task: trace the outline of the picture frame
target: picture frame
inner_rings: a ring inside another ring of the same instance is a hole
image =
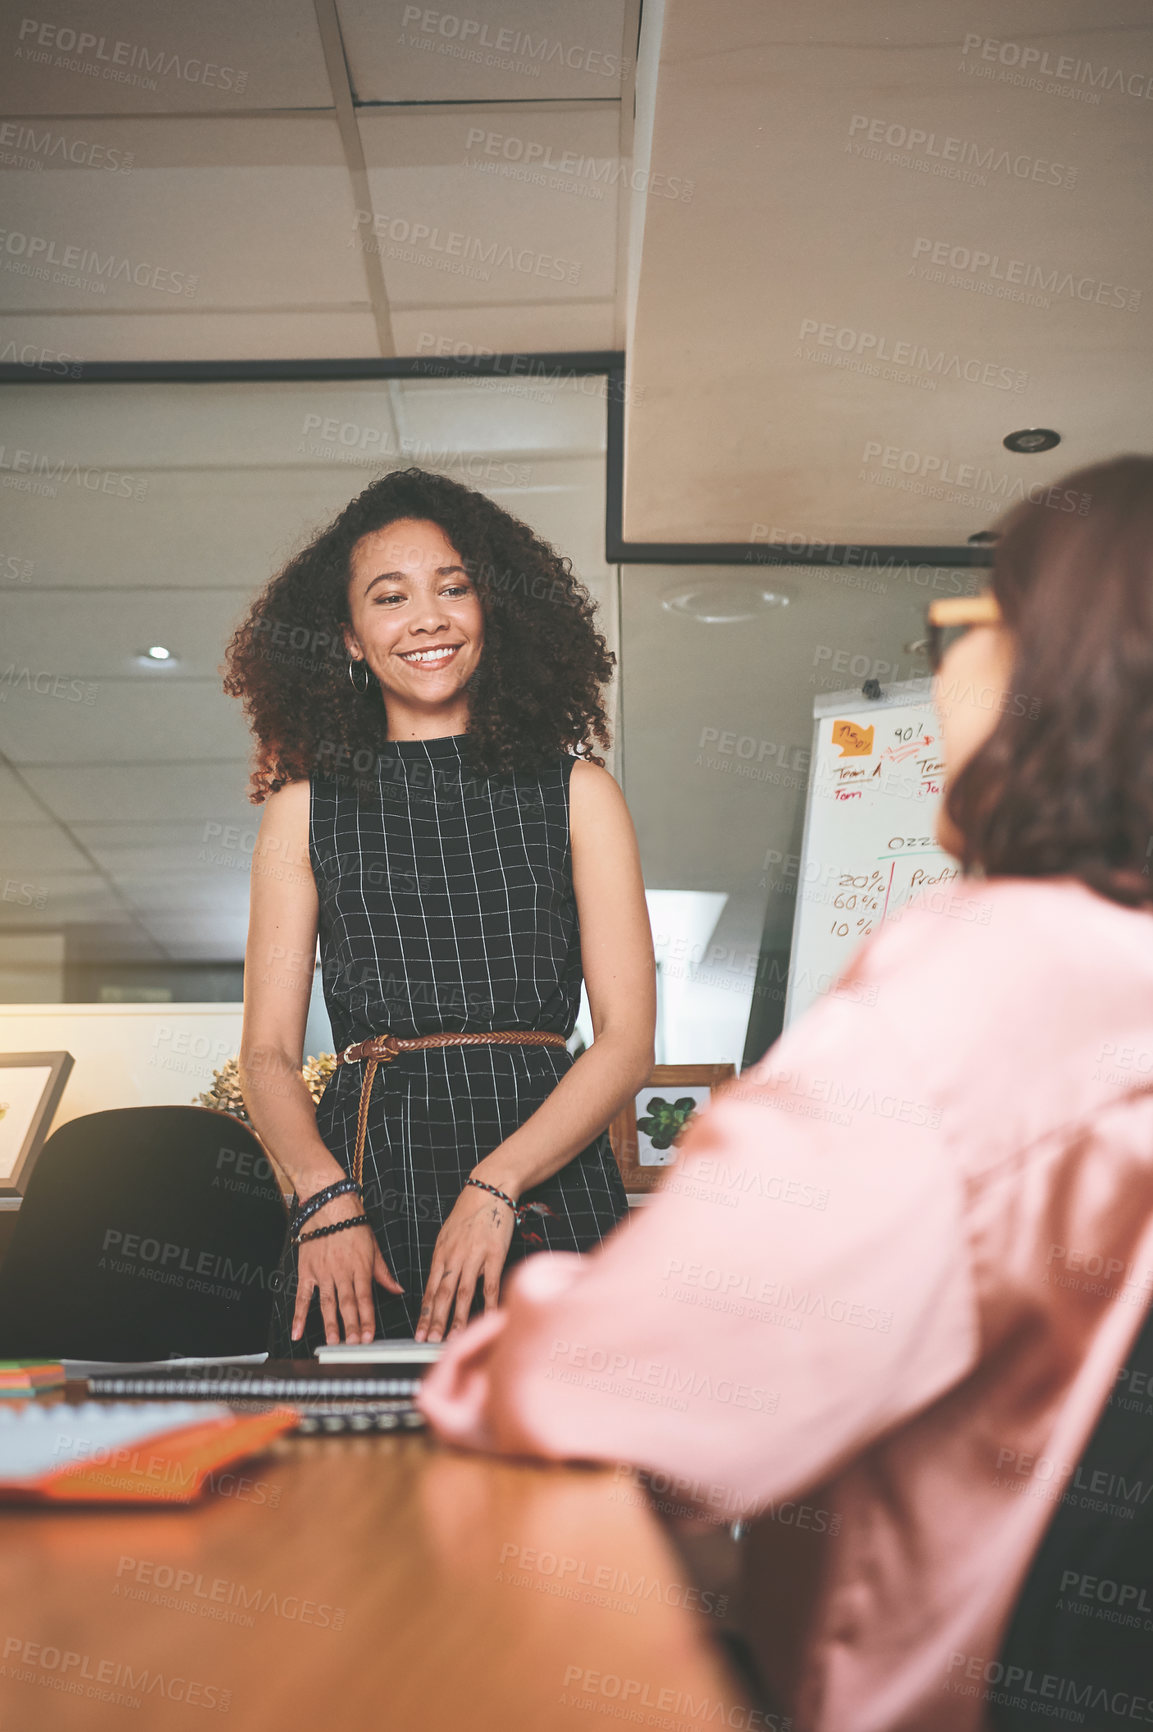
[[[630,1104],[615,1117],[610,1128],[610,1139],[627,1193],[646,1193],[658,1190],[663,1177],[676,1162],[676,1141],[692,1114],[708,1103],[713,1091],[736,1075],[735,1066],[730,1063],[654,1066],[644,1087]]]
[[[52,1122],[57,1107],[74,1062],[73,1055],[66,1051],[0,1053],[0,1199],[21,1199]]]

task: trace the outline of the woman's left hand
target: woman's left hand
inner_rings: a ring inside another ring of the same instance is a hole
[[[450,1310],[455,1306],[450,1333],[458,1333],[466,1326],[478,1280],[483,1283],[485,1311],[497,1306],[501,1276],[513,1236],[515,1217],[508,1205],[471,1185],[464,1189],[441,1228],[433,1252],[430,1272],[414,1339],[440,1341],[445,1336]]]

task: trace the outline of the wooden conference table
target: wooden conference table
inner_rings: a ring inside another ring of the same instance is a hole
[[[0,1726],[7,1732],[205,1729],[220,1723],[245,1732],[561,1732],[611,1721],[676,1729],[760,1726],[707,1635],[711,1619],[639,1487],[623,1469],[539,1465],[472,1456],[413,1435],[286,1437],[196,1506],[0,1511]]]

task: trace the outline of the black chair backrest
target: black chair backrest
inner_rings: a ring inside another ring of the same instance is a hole
[[[1103,1732],[1153,1721],[1153,1312],[1151,1308],[1037,1552],[1019,1598],[993,1677],[987,1678],[987,1714],[998,1732],[1034,1732],[1045,1716],[1062,1710],[1065,1721]]]
[[[133,1360],[254,1353],[267,1349],[278,1266],[288,1221],[276,1177],[252,1129],[228,1114],[193,1106],[155,1106],[108,1110],[72,1120],[53,1133],[45,1144],[27,1187],[10,1247],[0,1267],[0,1356]]]

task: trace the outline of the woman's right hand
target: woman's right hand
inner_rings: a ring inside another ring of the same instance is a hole
[[[375,1338],[375,1315],[372,1284],[374,1280],[396,1295],[404,1291],[387,1266],[370,1225],[350,1229],[302,1244],[297,1248],[298,1264],[297,1298],[291,1332],[292,1341],[301,1339],[313,1292],[318,1292],[327,1345],[341,1343],[338,1310],[344,1326],[345,1342],[369,1342]],[[349,1191],[323,1207],[304,1224],[304,1232],[364,1213],[359,1196]]]

